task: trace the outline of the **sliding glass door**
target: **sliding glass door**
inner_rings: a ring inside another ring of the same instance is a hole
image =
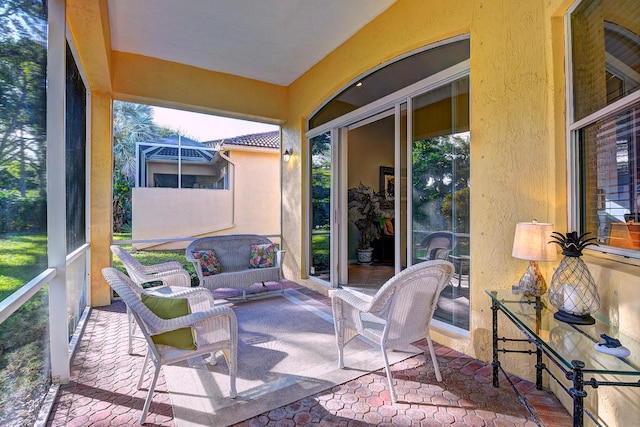
[[[309,144],[309,276],[336,287],[341,286],[372,295],[389,278],[408,266],[432,259],[448,260],[455,265],[455,277],[442,294],[435,317],[440,326],[464,334],[469,333],[469,289],[471,282],[470,224],[469,39],[463,36],[389,64],[351,84],[324,105],[309,120],[308,140]],[[407,76],[404,87],[395,76]],[[380,83],[384,82],[394,83],[393,90]]]
[[[311,179],[310,191],[311,209],[310,218],[310,240],[309,245],[310,249],[309,270],[310,275],[331,283],[331,233],[331,213],[332,149],[331,132],[327,132],[310,139],[311,163],[310,175]]]
[[[395,112],[393,108],[347,126],[340,134],[341,155],[345,185],[341,188],[345,209],[342,209],[342,223],[347,225],[342,240],[348,244],[340,254],[341,273],[339,283],[367,294],[374,294],[384,282],[395,274],[395,236],[395,203],[396,199],[395,172]]]
[[[412,187],[411,210],[413,257],[414,263],[432,259],[450,260],[455,266],[455,275],[451,285],[443,291],[434,319],[463,330],[469,330],[469,296],[470,274],[469,229],[470,172],[469,93],[469,77],[464,77],[420,95],[412,99],[412,120],[411,165]]]

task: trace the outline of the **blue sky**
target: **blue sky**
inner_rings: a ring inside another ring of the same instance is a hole
[[[202,141],[226,138],[255,133],[277,130],[279,126],[261,123],[215,116],[204,114],[166,108],[156,107],[152,107],[154,118],[156,124],[178,130],[187,137],[194,137]]]

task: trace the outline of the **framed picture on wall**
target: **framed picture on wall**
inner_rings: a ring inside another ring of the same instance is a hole
[[[395,184],[394,177],[394,168],[390,167],[380,166],[379,179],[379,185],[380,187],[379,192],[384,195],[385,199],[388,201],[393,201],[394,199]]]

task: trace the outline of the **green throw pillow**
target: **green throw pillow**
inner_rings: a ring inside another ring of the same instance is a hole
[[[181,298],[175,299],[163,297],[158,297],[145,294],[142,294],[142,301],[154,314],[163,319],[170,319],[186,315],[191,313],[187,298]],[[152,336],[153,343],[172,346],[180,349],[193,350],[197,349],[195,335],[192,328],[187,327]]]

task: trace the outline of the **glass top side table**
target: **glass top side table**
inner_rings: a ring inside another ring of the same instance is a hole
[[[499,387],[499,370],[506,374],[500,364],[499,353],[536,353],[536,387],[542,390],[542,373],[547,372],[553,379],[562,384],[543,362],[542,355],[546,355],[551,363],[555,364],[574,385],[571,389],[565,389],[573,399],[573,410],[574,426],[582,426],[584,412],[600,426],[593,415],[584,408],[583,400],[586,395],[585,386],[597,387],[602,386],[625,386],[640,387],[640,381],[635,377],[640,377],[640,344],[621,333],[605,319],[596,317],[595,325],[573,325],[558,321],[553,316],[556,310],[548,302],[545,295],[541,297],[527,297],[519,292],[508,290],[488,291],[487,294],[492,300],[493,351],[493,386]],[[595,344],[603,341],[600,334],[605,334],[620,341],[623,346],[629,349],[631,354],[627,357],[618,357],[596,350]],[[498,336],[498,315],[499,311],[522,332],[525,338],[507,338]],[[629,382],[619,382],[603,381],[592,378],[585,380],[585,373],[594,376],[604,375],[629,376]],[[535,351],[516,350],[505,348],[509,343],[527,341],[536,346]],[[534,415],[526,401],[516,390],[519,398],[535,419]]]

